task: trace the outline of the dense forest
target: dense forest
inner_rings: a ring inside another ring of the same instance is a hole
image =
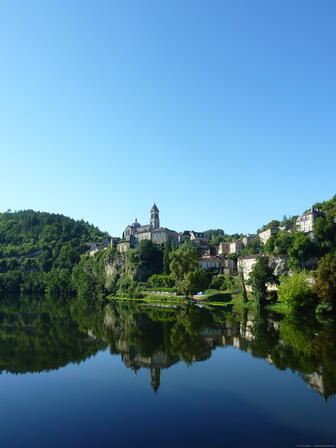
[[[77,221],[59,214],[52,214],[27,210],[23,211],[0,213],[0,291],[15,293],[21,292],[26,293],[49,290],[68,283],[72,268],[79,262],[80,256],[88,250],[87,243],[91,241],[102,241],[110,236],[106,233],[102,232],[97,228],[82,220]]]

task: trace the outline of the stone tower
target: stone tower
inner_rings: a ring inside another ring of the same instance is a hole
[[[155,393],[159,389],[160,385],[160,368],[156,367],[152,367],[151,370],[151,386]]]
[[[152,229],[155,229],[160,227],[159,215],[159,211],[155,203],[154,204],[150,211],[150,224]]]

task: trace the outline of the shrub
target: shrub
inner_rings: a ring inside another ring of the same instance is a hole
[[[316,277],[316,282],[314,286],[314,292],[320,300],[329,304],[335,311],[336,307],[336,256],[332,254],[328,254],[322,257],[318,263],[318,267]]]
[[[311,287],[307,284],[307,275],[305,271],[300,271],[302,272],[295,273],[291,276],[282,276],[280,279],[280,284],[278,288],[278,297],[279,301],[287,304],[291,309],[295,310],[303,306],[307,305],[312,298],[312,291]]]
[[[173,288],[175,285],[175,281],[173,277],[169,275],[161,274],[153,274],[147,281],[147,283],[153,288]]]
[[[184,279],[182,288],[186,294],[194,294],[201,291],[206,290],[209,285],[211,277],[209,273],[202,269],[198,269],[187,274]]]
[[[225,291],[231,289],[235,287],[235,283],[234,278],[230,275],[217,275],[212,278],[210,285],[211,290],[212,289]]]

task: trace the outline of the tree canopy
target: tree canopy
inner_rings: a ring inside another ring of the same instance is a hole
[[[57,275],[64,280],[66,275],[64,270],[70,271],[79,262],[81,254],[88,250],[86,243],[91,241],[100,242],[108,238],[108,234],[83,221],[77,221],[62,215],[28,210],[24,211],[0,213],[0,291],[13,292],[42,292],[48,283],[54,283]],[[53,274],[45,275],[53,270]]]

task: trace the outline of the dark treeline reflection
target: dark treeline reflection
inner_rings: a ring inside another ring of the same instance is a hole
[[[195,306],[178,306],[174,307],[152,306],[144,303],[116,301],[97,308],[82,300],[60,303],[39,298],[34,299],[22,297],[15,300],[3,300],[0,305],[0,370],[15,373],[36,372],[59,368],[71,362],[80,362],[108,346],[111,354],[120,354],[125,365],[135,371],[141,368],[150,369],[152,387],[156,391],[160,385],[160,371],[180,362],[190,364],[209,359],[215,347],[233,346],[255,357],[262,358],[282,371],[288,368],[298,373],[307,384],[326,398],[336,393],[336,322],[318,322],[314,316],[288,316],[284,318],[262,310],[257,311],[237,310],[231,307],[215,308],[202,308]]]
[[[71,308],[69,304],[38,298],[26,297],[2,299],[0,305],[0,371],[7,371],[11,373],[19,373],[36,372],[57,369],[66,365],[71,362],[78,363],[93,355],[106,346],[104,341],[93,338],[79,330],[79,325],[71,318]]]

